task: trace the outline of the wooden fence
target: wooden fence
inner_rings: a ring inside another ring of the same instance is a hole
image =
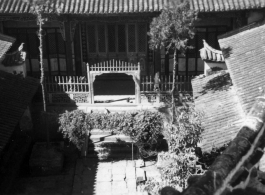
[[[139,64],[136,64],[132,63],[113,59],[108,61],[100,62],[93,64],[89,65],[89,70],[92,72],[120,72],[137,71],[139,70],[138,65]]]
[[[47,76],[45,80],[46,89],[48,96],[48,103],[69,103],[73,102],[78,103],[91,103],[91,96],[92,94],[89,86],[91,85],[87,76]],[[160,90],[160,96],[154,89],[154,76],[141,76],[140,83],[140,93],[139,102],[146,103],[158,103],[162,101],[166,101],[167,98],[170,103],[170,92],[172,88],[173,82],[173,75],[165,76],[163,74],[160,78],[160,82],[159,86]],[[176,78],[176,90],[180,92],[192,92],[191,81],[192,76],[182,76],[178,75]],[[116,71],[114,68],[102,70],[101,72],[108,71]],[[120,71],[128,71],[128,69],[120,69]],[[98,69],[94,68],[95,71],[101,71]]]
[[[85,92],[89,92],[89,85],[88,80],[86,76],[47,76],[45,80],[46,89],[48,93],[74,93]]]
[[[176,90],[180,92],[191,92],[192,90],[191,82],[192,76],[187,76],[177,75],[176,78]],[[145,93],[154,92],[154,77],[152,76],[141,76],[141,93]],[[162,75],[161,77],[160,75],[160,85],[159,83],[160,92],[167,92],[171,91],[173,84],[173,75],[169,75],[169,76]]]

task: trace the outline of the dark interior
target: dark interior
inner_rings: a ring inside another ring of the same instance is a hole
[[[132,76],[121,73],[110,73],[108,74],[104,74],[97,76],[96,77],[94,83],[94,95],[135,95],[135,84],[133,79]]]

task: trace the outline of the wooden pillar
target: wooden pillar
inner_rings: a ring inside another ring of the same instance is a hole
[[[72,45],[71,28],[70,22],[68,19],[68,21],[64,23],[65,30],[65,34],[66,50],[66,61],[67,69],[67,73],[69,76],[74,74],[73,71],[73,61],[72,56],[73,52],[72,49]]]

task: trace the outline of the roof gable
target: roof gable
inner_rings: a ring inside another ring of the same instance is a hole
[[[265,23],[259,23],[259,24],[248,26],[229,33],[218,38],[225,60],[227,67],[229,71],[239,98],[242,107],[245,113],[248,113],[255,100],[256,97],[261,95],[261,90],[265,91],[265,75],[264,77],[265,67]]]

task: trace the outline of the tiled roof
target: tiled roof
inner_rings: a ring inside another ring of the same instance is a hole
[[[15,41],[16,39],[14,38],[0,33],[0,60],[3,59],[3,58],[6,53],[10,48]]]
[[[202,136],[201,148],[203,152],[209,152],[214,147],[220,148],[225,144],[232,140],[240,129],[241,122],[244,115],[242,110],[240,106],[235,92],[233,88],[229,74],[227,71],[221,71],[219,73],[205,77],[199,76],[192,80],[193,93],[195,105],[196,110],[203,113],[202,125],[204,129]]]
[[[203,42],[204,47],[201,49],[200,50],[200,56],[202,59],[203,60],[217,62],[224,62],[224,58],[222,52],[223,51],[217,50],[208,45],[208,44],[204,39]]]
[[[219,38],[219,43],[223,52],[225,59],[226,64],[229,71],[239,98],[240,102],[245,113],[249,111],[254,102],[256,97],[264,93],[265,88],[265,79],[264,75],[265,71],[265,51],[264,53],[265,45],[265,40],[264,36],[265,32],[265,23],[258,23],[258,24],[245,27],[229,33],[220,37]]]
[[[135,13],[156,12],[161,11],[164,6],[167,5],[169,0],[56,0],[45,10],[48,12],[54,12],[60,3],[61,2],[63,3],[61,7],[61,13],[68,14],[106,14],[129,13]],[[265,7],[265,0],[227,0],[223,1],[217,0],[190,0],[191,4],[191,8],[200,12],[210,12],[229,11],[249,9],[256,9]],[[0,13],[30,13],[30,6],[24,2],[26,0],[0,0]]]
[[[24,113],[26,108],[29,104],[39,85],[39,81],[36,79],[28,77],[29,78],[21,78],[20,76],[0,71],[0,94],[1,92],[0,99],[0,154],[8,142],[12,134],[15,127],[18,123]]]

